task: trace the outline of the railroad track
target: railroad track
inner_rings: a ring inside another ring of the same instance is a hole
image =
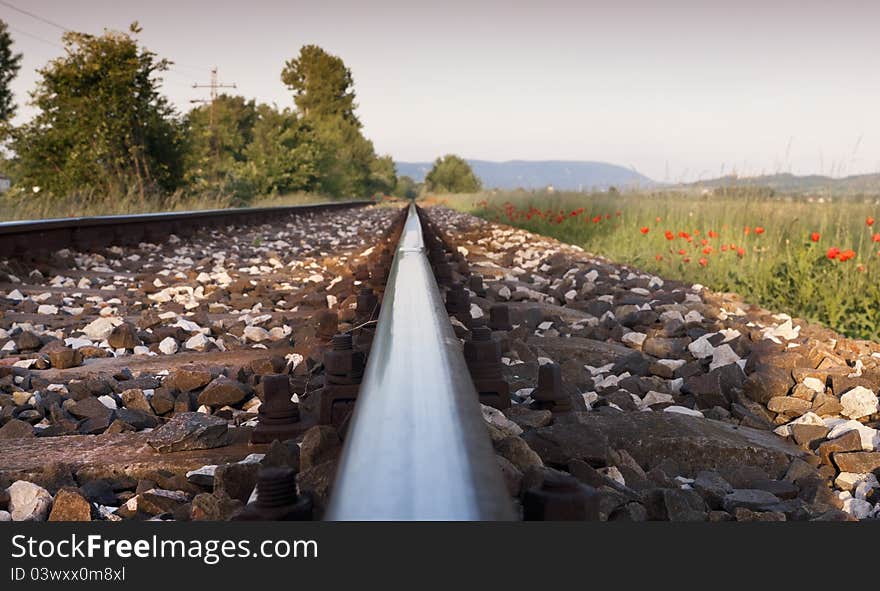
[[[523,519],[671,520],[846,519],[871,517],[880,507],[880,490],[866,474],[880,467],[876,442],[880,346],[847,340],[820,328],[744,305],[734,294],[715,294],[589,256],[571,246],[440,208],[359,207],[354,203],[262,212],[245,225],[246,212],[226,219],[155,217],[115,224],[110,220],[66,223],[13,224],[0,231],[0,247],[18,255],[0,261],[0,519],[336,520]]]
[[[254,427],[247,451],[263,452],[271,441],[299,437],[316,424],[347,431],[344,455],[328,519],[511,519],[513,512],[481,414],[478,396],[450,320],[450,311],[469,319],[467,304],[462,310],[464,258],[448,247],[412,204],[403,211],[378,215],[386,229],[369,235],[375,243],[347,266],[346,291],[304,313],[289,305],[270,333],[292,326],[291,339],[251,340],[249,320],[240,335],[241,344],[212,336],[204,349],[192,344],[226,319],[216,305],[177,300],[194,292],[150,275],[130,272],[141,264],[138,251],[169,239],[172,253],[185,238],[243,226],[261,227],[290,215],[294,220],[362,206],[362,201],[286,208],[117,216],[0,224],[0,252],[9,257],[6,269],[29,270],[25,260],[39,262],[23,280],[8,272],[1,286],[12,305],[5,315],[10,337],[5,373],[24,390],[13,404],[4,405],[5,421],[25,432],[34,429],[33,447],[19,446],[19,455],[56,457],[63,466],[72,453],[90,457],[78,470],[82,480],[97,479],[101,457],[119,455],[124,463],[139,455],[128,448],[96,449],[91,435],[133,430],[141,437],[174,422],[175,415],[195,410],[229,420],[230,425]],[[0,465],[8,474],[35,479],[36,466],[7,457]],[[290,472],[276,474],[266,471],[265,490],[295,489]],[[167,255],[159,261],[165,277],[200,280],[208,266],[170,274]],[[238,392],[212,401],[205,393],[220,381],[217,390],[243,388],[247,402],[239,409]],[[264,507],[238,518],[262,518],[277,514],[277,507]],[[320,287],[333,287],[342,277],[338,275],[298,301],[313,304]],[[120,260],[135,259],[127,270],[108,266],[111,252]],[[73,257],[78,268],[45,280]],[[27,395],[26,390],[51,387],[51,393]],[[370,354],[366,371],[351,367]],[[157,325],[160,317],[177,321],[172,327]],[[231,456],[217,452],[221,462],[237,455],[233,440]],[[181,466],[158,462],[157,467],[180,471]],[[236,312],[253,313],[264,301]],[[199,378],[197,367],[216,366]],[[208,461],[213,454],[206,452],[193,465]],[[112,297],[131,291],[132,301]],[[110,385],[97,382],[109,374]],[[291,392],[300,399],[291,406]],[[83,327],[83,316],[94,319]]]

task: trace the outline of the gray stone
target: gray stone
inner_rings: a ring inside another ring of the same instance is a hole
[[[199,413],[188,412],[175,415],[170,421],[152,433],[147,441],[149,445],[159,452],[168,452],[215,448],[226,445],[229,439],[227,423],[223,419]]]
[[[519,471],[524,472],[531,468],[539,467],[543,467],[543,463],[539,455],[529,447],[527,443],[521,438],[517,436],[511,436],[503,439],[494,445],[497,453],[511,462]]]
[[[724,497],[733,491],[733,487],[716,472],[708,471],[702,471],[697,474],[694,482],[692,486],[704,499],[710,508],[718,510],[722,507]]]
[[[779,503],[780,499],[773,494],[764,490],[754,489],[736,489],[723,497],[723,506],[724,510],[733,514],[735,509],[740,507],[755,510],[761,510]]]
[[[236,499],[245,503],[247,502],[256,485],[259,463],[232,463],[218,466],[214,474],[214,493],[225,493],[229,498]]]
[[[232,380],[224,376],[220,376],[207,385],[198,398],[198,404],[214,407],[218,406],[233,405],[240,403],[249,393],[245,385],[235,380]]]
[[[16,419],[12,419],[0,428],[0,439],[14,439],[35,437],[34,430],[30,423]]]
[[[7,489],[9,496],[9,511],[13,521],[44,521],[48,515],[52,502],[52,495],[44,488],[30,482],[18,480]]]

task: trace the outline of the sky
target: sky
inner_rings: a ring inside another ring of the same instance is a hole
[[[782,172],[839,176],[880,171],[880,0],[509,0],[421,2],[414,0],[208,0],[1,0],[0,17],[9,24],[17,51],[23,52],[22,69],[12,87],[20,104],[18,122],[34,115],[25,104],[39,77],[36,70],[63,53],[60,27],[99,34],[105,28],[124,30],[136,19],[144,29],[138,37],[147,48],[176,63],[164,76],[163,91],[183,113],[208,92],[191,84],[209,82],[210,68],[217,65],[221,82],[236,83],[236,93],[281,107],[293,106],[292,95],[279,80],[282,67],[305,44],[314,43],[341,57],[352,70],[361,120],[377,151],[401,161],[425,161],[447,153],[483,160],[596,160],[630,167],[660,182],[692,181],[732,173],[743,175]],[[10,5],[37,15],[41,20],[12,9]]]

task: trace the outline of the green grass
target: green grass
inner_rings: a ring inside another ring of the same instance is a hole
[[[664,193],[646,194],[487,193],[476,195],[442,197],[450,205],[498,222],[509,224],[580,246],[587,251],[669,278],[702,284],[714,290],[740,293],[746,301],[821,323],[853,338],[880,339],[880,241],[880,201],[874,199],[826,202],[762,196],[757,191],[753,194],[724,197]],[[855,252],[850,260],[828,259],[828,249],[834,247]],[[868,217],[879,219],[872,227],[867,224]],[[810,239],[813,232],[820,234],[817,242]],[[691,238],[678,237],[685,231]],[[674,237],[667,240],[666,231]]]

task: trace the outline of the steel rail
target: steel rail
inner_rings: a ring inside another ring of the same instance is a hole
[[[373,343],[355,409],[351,420],[326,517],[330,520],[498,520],[513,519],[512,506],[479,408],[478,397],[465,362],[459,340],[455,336],[429,263],[416,207],[411,204],[390,272]]]
[[[107,245],[119,242],[131,242],[149,236],[159,236],[203,226],[220,226],[227,224],[273,221],[284,215],[317,212],[366,205],[371,201],[338,201],[303,205],[245,208],[215,209],[171,212],[25,220],[0,222],[0,255],[10,255],[35,249],[45,250],[60,249],[78,241],[90,245]]]

